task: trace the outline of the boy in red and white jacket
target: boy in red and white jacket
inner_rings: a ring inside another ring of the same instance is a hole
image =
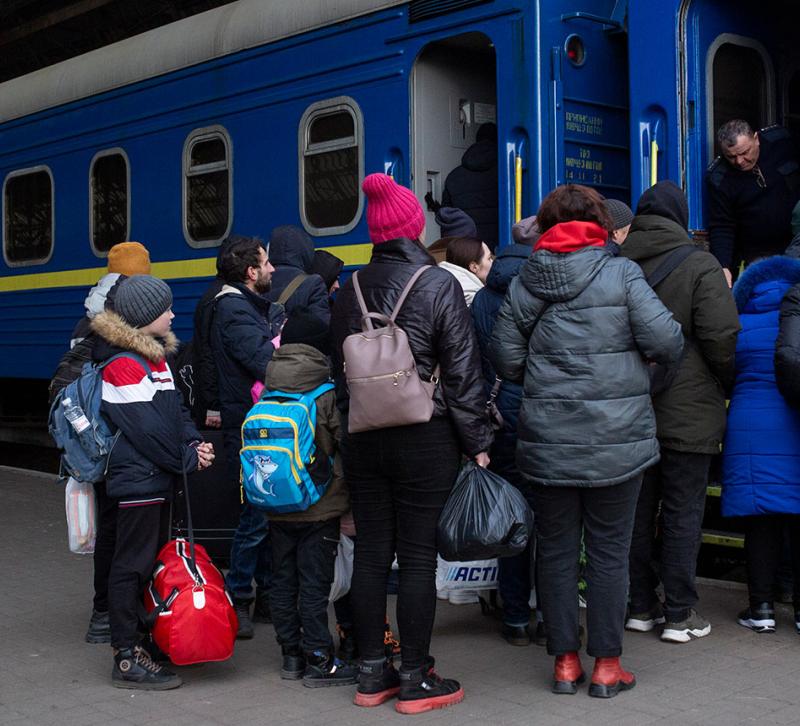
[[[177,339],[171,331],[172,311],[172,294],[167,283],[148,275],[134,275],[120,283],[115,301],[115,312],[106,311],[95,316],[90,326],[99,337],[93,352],[94,360],[100,362],[120,353],[129,354],[114,360],[103,369],[102,412],[120,433],[109,457],[106,485],[108,496],[118,503],[116,542],[109,579],[109,612],[114,663],[111,682],[117,687],[162,690],[178,687],[182,682],[177,675],[156,664],[138,641],[139,611],[144,587],[151,573],[158,549],[165,542],[168,507],[161,506],[170,499],[174,476],[210,466],[214,457],[212,444],[203,442],[183,405],[180,392],[176,389],[166,356],[177,349]]]

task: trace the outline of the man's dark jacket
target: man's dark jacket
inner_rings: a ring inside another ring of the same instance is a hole
[[[656,289],[656,293],[681,326],[687,343],[677,376],[667,389],[652,400],[656,414],[658,439],[663,447],[679,451],[708,454],[718,454],[726,423],[725,390],[733,384],[736,341],[740,325],[735,303],[718,261],[710,253],[699,251],[686,258]],[[686,219],[674,214],[670,190],[657,188],[660,184],[644,193],[636,211],[647,211],[635,217],[628,236],[621,248],[621,254],[638,263],[646,276],[652,273],[672,250],[693,243],[687,233],[688,209]]]
[[[308,275],[284,304],[287,317],[296,308],[305,308],[328,325],[330,321],[330,307],[327,289],[323,280],[319,275],[313,274],[314,248],[313,240],[302,230],[287,224],[272,231],[269,248],[269,259],[275,270],[272,276],[271,288],[265,297],[272,302],[277,301],[288,285],[299,275]]]
[[[773,126],[759,131],[760,147],[758,165],[766,182],[766,188],[760,188],[756,174],[752,171],[743,172],[734,168],[720,156],[710,165],[706,177],[708,200],[708,223],[711,251],[724,267],[736,272],[742,260],[747,264],[758,258],[782,253],[792,238],[790,222],[792,211],[800,196],[800,171],[790,135],[783,127]]]
[[[220,411],[217,368],[211,344],[211,334],[214,315],[215,299],[226,282],[221,278],[217,277],[212,280],[196,306],[194,317],[194,331],[192,345],[193,378],[196,400],[195,409],[201,422],[205,421],[206,416]]]
[[[266,367],[275,349],[271,341],[280,331],[284,316],[282,309],[240,283],[225,284],[216,297],[216,310],[212,326],[211,343],[218,374],[218,386],[223,429],[239,428],[252,404],[250,390],[255,380],[264,381]]]
[[[436,266],[428,253],[409,239],[397,239],[375,245],[370,263],[359,272],[359,282],[369,311],[390,314],[410,277],[421,265],[434,265],[421,275],[408,295],[397,319],[398,324],[406,333],[421,378],[429,381],[437,364],[441,367],[440,380],[434,395],[434,416],[450,416],[460,441],[463,452],[469,456],[488,450],[492,441],[492,435],[485,413],[485,390],[477,341],[461,287],[454,276]],[[342,350],[344,340],[348,335],[361,331],[361,313],[350,277],[336,296],[331,323],[334,374],[337,384],[337,401],[343,413],[349,409],[349,398],[344,380]]]
[[[482,365],[488,394],[495,382],[496,372],[489,356],[489,349],[492,333],[497,316],[509,286],[533,251],[529,245],[513,244],[503,248],[494,262],[487,278],[485,287],[476,294],[470,309],[473,319],[480,348]],[[503,381],[496,400],[496,404],[504,420],[503,429],[495,433],[495,440],[492,452],[492,465],[501,464],[496,458],[504,458],[509,449],[513,460],[513,450],[516,446],[517,426],[522,395],[522,386],[518,383],[510,381]]]
[[[469,215],[475,223],[478,237],[492,249],[496,248],[498,237],[498,190],[497,145],[494,140],[486,139],[473,144],[463,154],[461,164],[448,174],[442,198],[442,207],[457,207]]]

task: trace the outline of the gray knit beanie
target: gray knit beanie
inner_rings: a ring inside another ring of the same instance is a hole
[[[538,240],[541,234],[536,221],[536,215],[523,219],[516,223],[512,227],[512,238],[515,243],[534,246]]]
[[[617,231],[631,224],[634,215],[630,207],[622,201],[615,199],[605,199],[605,205],[613,224],[613,230]]]
[[[149,275],[134,275],[122,281],[119,286],[114,301],[115,311],[129,324],[135,328],[141,328],[153,322],[165,312],[171,308],[173,300],[172,292],[166,282]]]

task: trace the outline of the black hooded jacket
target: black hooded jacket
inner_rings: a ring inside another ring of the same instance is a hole
[[[439,363],[441,370],[439,384],[434,395],[434,416],[450,416],[460,440],[463,452],[469,456],[488,450],[492,441],[492,434],[485,413],[485,391],[479,350],[469,311],[465,304],[462,289],[453,275],[436,266],[428,253],[409,239],[395,239],[375,245],[370,263],[359,272],[359,282],[369,311],[390,314],[409,278],[421,265],[434,265],[422,274],[410,292],[397,318],[398,325],[405,331],[421,377],[428,381]],[[361,311],[356,299],[352,279],[348,279],[337,295],[332,314],[331,329],[334,374],[337,384],[338,405],[344,414],[349,410],[349,398],[343,374],[343,342],[348,335],[361,331]]]
[[[717,453],[724,433],[726,417],[724,389],[733,382],[736,339],[740,327],[736,307],[718,261],[709,252],[697,251],[682,261],[674,271],[657,286],[656,293],[661,301],[672,313],[688,342],[677,376],[670,386],[653,399],[659,441],[664,447],[679,451],[708,454]],[[671,252],[679,247],[694,244],[688,235],[688,207],[684,193],[672,181],[661,181],[642,194],[629,234],[621,248],[621,254],[638,263],[646,275],[652,274]]]
[[[478,237],[494,251],[498,241],[498,191],[497,144],[495,140],[486,139],[477,142],[468,148],[462,156],[461,165],[449,173],[446,179],[442,200],[443,207],[457,207],[469,215],[475,223]]]
[[[301,229],[292,225],[284,225],[275,228],[272,232],[269,245],[269,260],[275,270],[272,276],[272,286],[266,297],[270,302],[276,302],[289,284],[300,274],[308,275],[283,305],[288,317],[295,308],[305,308],[328,325],[330,321],[330,308],[327,289],[321,277],[313,273],[314,245],[310,237]]]

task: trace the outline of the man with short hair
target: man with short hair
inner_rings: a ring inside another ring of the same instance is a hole
[[[722,124],[716,136],[721,155],[712,162],[706,174],[708,197],[708,225],[711,251],[720,261],[729,284],[741,265],[760,257],[781,254],[791,240],[790,220],[793,208],[800,197],[800,171],[788,130],[776,125],[755,132],[745,120],[735,119]]]
[[[277,340],[284,317],[282,309],[270,303],[263,295],[270,290],[273,269],[261,239],[242,236],[222,250],[219,261],[219,273],[224,283],[215,299],[215,309],[211,331],[211,345],[217,367],[221,424],[230,477],[240,481],[239,451],[241,447],[241,424],[252,405],[251,388],[254,382],[264,380],[267,366],[278,344]],[[238,638],[252,638],[254,633],[249,608],[253,600],[252,581],[259,569],[264,576],[257,584],[256,603],[268,601],[269,556],[267,534],[267,521],[263,513],[245,502],[233,540],[230,567],[226,580],[233,597],[239,623]]]

